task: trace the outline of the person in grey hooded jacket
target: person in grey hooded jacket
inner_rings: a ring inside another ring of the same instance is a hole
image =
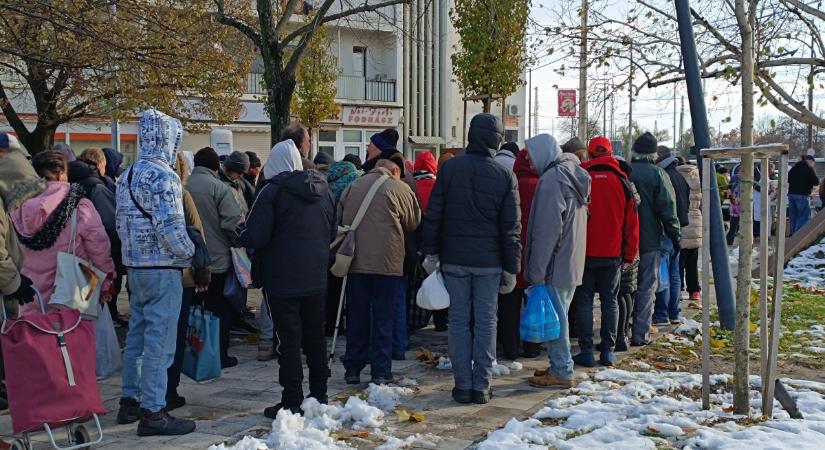
[[[540,134],[526,141],[527,148],[534,166],[541,175],[532,205],[525,248],[525,278],[532,285],[545,284],[551,296],[553,304],[560,319],[560,338],[547,343],[550,368],[529,379],[530,384],[539,387],[569,387],[573,385],[573,365],[566,316],[576,288],[581,284],[584,271],[587,225],[587,206],[589,202],[591,179],[587,171],[579,166],[580,161],[574,154],[562,152],[556,140],[548,134]]]

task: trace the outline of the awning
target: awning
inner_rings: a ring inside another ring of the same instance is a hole
[[[409,136],[409,141],[414,144],[433,145],[444,145],[445,141],[443,138],[435,136]]]

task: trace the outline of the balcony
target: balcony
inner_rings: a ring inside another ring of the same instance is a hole
[[[362,100],[384,102],[396,102],[396,80],[370,80],[363,76],[349,75],[339,75],[336,81],[337,94],[336,98],[348,100]]]
[[[266,95],[266,89],[262,85],[264,75],[261,73],[253,73],[247,73],[247,93],[251,94]]]

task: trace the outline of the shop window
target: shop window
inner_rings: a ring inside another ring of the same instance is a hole
[[[318,132],[319,140],[319,142],[335,142],[336,140],[336,131],[334,130],[323,130],[323,129]]]
[[[356,155],[360,157],[361,150],[361,146],[346,146],[345,149],[345,154],[352,154]]]
[[[362,131],[358,130],[343,130],[343,141],[349,143],[359,143],[363,142],[362,139]]]
[[[319,146],[318,150],[320,153],[324,153],[334,158],[334,153],[335,147],[333,146],[322,145],[320,146]]]

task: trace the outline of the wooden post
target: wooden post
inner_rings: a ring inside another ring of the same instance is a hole
[[[710,246],[705,243],[701,246],[702,256],[702,357],[701,363],[702,373],[702,407],[707,411],[710,407],[710,382],[709,378],[710,364],[710,294]],[[703,211],[702,218],[703,236],[709,236],[710,230],[710,215],[709,211],[712,201],[716,201],[712,197],[710,176],[713,172],[712,168],[713,162],[711,157],[701,157],[703,166],[702,177],[702,207]]]
[[[769,157],[761,157],[762,175],[760,182],[761,192],[760,201],[762,212],[760,226],[760,256],[759,260],[760,288],[759,302],[760,324],[760,375],[762,380],[766,380],[768,376],[768,347],[769,343],[768,336],[769,331],[768,314],[768,261],[770,229],[773,222],[773,216],[770,212],[769,191],[769,169],[770,161]],[[767,398],[767,384],[763,383],[762,388],[763,401],[762,408],[764,413]]]

